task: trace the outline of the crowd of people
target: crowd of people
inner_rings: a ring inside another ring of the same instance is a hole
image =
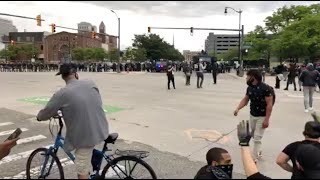
[[[298,65],[295,63],[290,63],[288,67],[285,63],[280,65],[275,68],[276,78],[276,82],[275,87],[276,89],[280,89],[280,83],[282,80],[287,82],[286,88],[283,90],[289,90],[289,85],[293,83],[294,89],[294,91],[297,91],[296,78],[298,79],[299,91],[303,91],[304,99],[305,112],[313,111],[313,99],[314,93],[316,90],[317,85],[320,91],[320,65],[311,63],[306,64]]]

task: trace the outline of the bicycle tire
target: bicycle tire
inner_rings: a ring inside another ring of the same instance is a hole
[[[39,148],[35,150],[30,154],[30,155],[28,159],[26,169],[26,173],[27,179],[31,179],[31,165],[32,161],[36,154],[37,155],[39,153],[44,152],[42,153],[47,153],[48,149],[44,148]],[[58,168],[60,176],[60,179],[64,179],[64,173],[63,168],[59,159],[54,153],[50,153],[49,156],[51,156],[53,161],[55,161],[56,165]]]
[[[138,158],[133,156],[120,156],[122,157],[118,157],[109,162],[104,168],[102,172],[101,177],[98,179],[105,179],[106,174],[111,167],[112,169],[112,165],[116,165],[117,164],[121,161],[132,161],[136,162],[141,165],[148,170],[152,178],[153,179],[157,179],[157,177],[154,171],[151,166],[141,159]],[[128,177],[124,178],[126,179],[130,178]]]

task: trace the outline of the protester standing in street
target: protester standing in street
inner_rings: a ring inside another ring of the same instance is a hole
[[[174,71],[174,67],[172,65],[168,65],[167,73],[168,81],[168,90],[170,90],[170,83],[171,81],[174,88],[175,89],[176,89],[175,86],[174,76],[174,72],[172,71]]]
[[[256,162],[260,158],[262,154],[261,147],[261,142],[265,129],[269,127],[270,116],[271,116],[275,96],[273,88],[266,84],[262,82],[262,76],[259,70],[255,69],[252,69],[247,72],[247,84],[248,86],[246,94],[234,112],[234,115],[237,116],[240,110],[247,105],[250,100],[250,124],[251,128],[254,133],[253,138],[254,143],[253,156]]]
[[[213,82],[215,85],[217,82],[218,67],[218,65],[215,59],[214,58],[213,56],[211,59],[212,70]]]
[[[307,66],[306,70],[303,71],[299,79],[302,83],[304,96],[304,101],[305,111],[306,113],[313,110],[313,96],[317,83],[317,79],[320,78],[320,75],[318,71],[316,70],[315,69],[312,63],[309,63]]]
[[[275,89],[280,89],[280,84],[281,80],[285,79],[284,78],[283,74],[284,70],[284,66],[285,65],[282,64],[278,65],[275,69],[276,76],[276,80]]]
[[[198,60],[200,61],[196,64],[195,65],[196,72],[197,76],[197,88],[202,88],[203,81],[204,79],[204,75],[203,73],[206,67],[206,66],[205,62],[202,62],[202,60]],[[201,78],[201,83],[200,81]]]
[[[188,63],[186,63],[184,70],[184,71],[186,78],[186,86],[189,86],[190,85],[190,81],[192,73],[192,69],[190,64]]]
[[[296,86],[295,78],[297,75],[297,69],[296,64],[290,63],[288,71],[289,71],[288,77],[287,84],[286,88],[283,90],[288,90],[289,84],[293,84],[294,86],[294,91],[297,91]]]

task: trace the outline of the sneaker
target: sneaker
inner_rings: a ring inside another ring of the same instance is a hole
[[[307,113],[310,111],[307,109],[306,108],[304,112]]]
[[[309,111],[313,111],[314,110],[312,106],[311,108],[310,106]]]
[[[288,91],[288,88],[283,89],[286,90]]]

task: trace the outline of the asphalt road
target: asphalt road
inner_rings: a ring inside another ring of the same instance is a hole
[[[235,177],[242,177],[243,171],[236,134],[235,131],[215,143],[211,142],[220,138],[222,134],[232,131],[236,126],[239,120],[248,119],[249,115],[249,109],[245,107],[236,118],[232,114],[234,109],[244,95],[246,87],[245,78],[239,78],[231,74],[219,74],[217,85],[213,85],[211,74],[206,74],[203,89],[197,89],[195,84],[196,78],[192,76],[190,88],[184,85],[184,77],[180,72],[175,75],[177,89],[168,91],[166,87],[166,74],[154,73],[123,73],[119,74],[101,73],[80,73],[80,78],[93,79],[98,85],[105,105],[121,109],[121,111],[107,113],[111,132],[118,132],[121,140],[116,143],[115,148],[124,149],[136,149],[150,151],[150,155],[146,160],[155,170],[159,178],[193,178],[198,169],[205,164],[205,154],[210,147],[222,147],[228,150],[233,158]],[[2,86],[0,90],[1,97],[0,108],[0,140],[7,138],[8,130],[13,130],[17,127],[26,128],[21,138],[25,141],[12,150],[10,158],[0,161],[0,177],[23,177],[28,153],[38,147],[50,145],[53,141],[48,129],[48,124],[35,122],[34,116],[44,105],[31,102],[20,101],[21,99],[39,97],[51,97],[54,92],[64,86],[64,82],[53,73],[0,73],[0,82]],[[304,113],[302,92],[293,92],[291,87],[291,91],[276,90],[277,98],[272,117],[270,127],[266,132],[263,141],[263,160],[257,164],[262,172],[274,178],[290,178],[289,174],[280,169],[275,163],[275,158],[284,147],[291,142],[302,139],[302,132],[304,123],[312,118],[309,114]],[[69,164],[66,168],[67,179],[75,177],[73,166]],[[274,77],[267,77],[267,83],[274,86]],[[319,95],[316,93],[315,108],[319,107]]]

